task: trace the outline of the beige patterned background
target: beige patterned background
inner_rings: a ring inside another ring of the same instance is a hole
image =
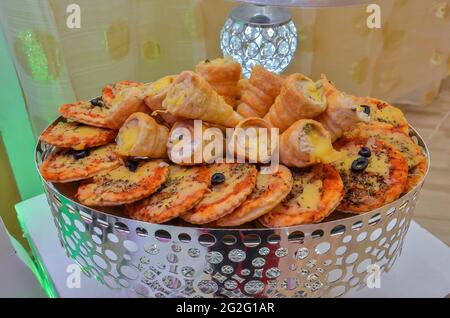
[[[74,0],[17,0],[0,2],[0,16],[3,30],[10,45],[36,136],[55,116],[58,104],[96,96],[103,85],[121,79],[148,81],[192,67],[201,59],[219,57],[219,31],[231,8],[237,4],[228,1],[212,0],[76,0],[82,11],[82,29],[67,29],[66,24],[66,7]],[[397,103],[424,105],[430,104],[437,94],[442,81],[450,72],[450,0],[375,0],[382,8],[382,29],[372,31],[366,27],[366,5],[340,8],[292,10],[300,41],[296,55],[287,72],[303,72],[316,79],[323,72],[344,90],[357,95],[369,95]]]

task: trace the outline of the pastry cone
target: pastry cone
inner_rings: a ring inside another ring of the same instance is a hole
[[[212,123],[228,127],[235,127],[243,118],[237,113],[223,99],[201,76],[191,71],[186,71],[178,75],[168,92],[163,104],[163,108],[173,115],[193,119],[200,119]]]
[[[356,126],[360,122],[368,123],[370,119],[369,115],[365,111],[364,107],[355,102],[352,97],[336,90],[327,97],[328,103],[327,109],[319,116],[315,119],[323,125],[325,129],[330,132],[332,142],[333,142],[342,136],[345,132],[350,130]]]
[[[232,137],[232,142],[234,142],[234,148],[236,156],[249,160],[253,163],[260,162],[266,163],[270,160],[271,156],[277,145],[272,145],[271,140],[271,130],[273,127],[264,119],[256,117],[250,117],[241,121],[235,128]],[[247,130],[252,129],[251,132]],[[259,149],[262,147],[266,149]]]
[[[118,91],[113,99],[112,98],[111,104],[105,103],[105,107],[109,108],[107,117],[106,122],[109,128],[115,129],[119,129],[124,123],[131,114],[138,112],[142,112],[147,113],[148,109],[145,105],[143,99],[143,93],[141,88],[135,87],[129,87],[122,90]]]
[[[169,131],[167,127],[160,125],[150,116],[144,113],[137,112],[131,115],[120,129],[116,140],[117,144],[116,152],[121,155],[126,156],[157,158],[162,158],[167,156],[167,149],[166,144],[168,139]]]
[[[169,137],[167,143],[168,156],[171,161],[180,165],[191,165],[203,163],[211,163],[217,158],[222,158],[224,151],[224,138],[222,130],[216,127],[213,127],[201,121],[188,120],[184,120],[175,123],[170,131]],[[209,143],[214,143],[214,148],[213,146],[210,152],[207,146]]]
[[[273,73],[268,71],[261,66],[255,66],[248,81],[244,79],[239,81],[239,84],[241,92],[241,98],[240,103],[237,108],[237,112],[244,117],[263,117],[268,111],[277,96],[279,95],[283,81],[281,77]]]
[[[164,121],[170,125],[172,125],[180,119],[164,111],[162,104],[167,95],[167,93],[174,80],[177,77],[174,75],[170,75],[162,78],[152,83],[147,86],[144,95],[144,102],[152,111],[157,113]]]
[[[207,60],[200,63],[196,66],[196,72],[206,80],[214,89],[219,95],[223,96],[225,101],[229,104],[234,107],[237,105],[237,99],[239,98],[240,90],[239,92],[238,82],[241,78],[241,65],[229,56],[222,58],[218,58],[211,61]]]
[[[324,93],[322,81],[313,82],[312,80],[301,74],[291,74],[285,81],[281,89],[280,95],[275,100],[275,101],[264,118],[270,122],[274,127],[278,127],[282,133],[284,131],[295,122],[300,119],[314,118],[323,112],[327,106],[327,102]]]
[[[296,122],[283,133],[280,138],[280,161],[284,164],[290,167],[296,167],[301,168],[310,166],[319,163],[329,163],[337,160],[341,158],[341,154],[333,149],[330,134],[319,122],[309,119],[303,119]]]
[[[132,87],[136,87],[142,89],[146,86],[144,83],[126,80],[122,80],[106,86],[102,89],[102,98],[103,102],[110,105],[117,94],[121,91],[127,88]]]

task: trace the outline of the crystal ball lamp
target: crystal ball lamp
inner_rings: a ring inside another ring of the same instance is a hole
[[[244,4],[233,9],[222,28],[220,36],[220,44],[223,55],[228,55],[232,57],[242,65],[244,77],[249,78],[252,67],[257,64],[264,66],[268,70],[279,74],[289,65],[295,53],[297,46],[297,30],[288,9],[279,7]]]

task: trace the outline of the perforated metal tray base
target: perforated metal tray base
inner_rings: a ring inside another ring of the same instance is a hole
[[[117,289],[131,296],[141,295],[151,297],[334,297],[343,295],[351,289],[364,284],[373,264],[377,264],[381,271],[389,271],[400,253],[405,235],[408,229],[423,181],[414,188],[394,202],[371,212],[319,224],[298,226],[278,229],[214,229],[152,224],[133,220],[123,217],[118,213],[106,213],[81,205],[63,194],[50,183],[44,181],[44,186],[61,242],[70,257],[80,264],[84,273],[112,289]],[[53,151],[53,147],[39,141],[35,155],[38,165]],[[428,150],[417,132],[411,129],[411,133],[428,155]]]

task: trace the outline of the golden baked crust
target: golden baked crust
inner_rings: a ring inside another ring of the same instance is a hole
[[[411,169],[420,163],[424,158],[422,148],[418,145],[406,134],[401,130],[389,124],[380,122],[374,122],[370,124],[359,124],[352,130],[344,135],[349,138],[355,137],[366,138],[370,138],[372,137],[376,139],[381,140],[390,144],[399,150],[401,154],[405,157],[409,169]]]
[[[155,161],[140,162],[137,168],[134,172],[129,170],[124,164],[114,169],[100,173],[94,176],[92,180],[81,185],[78,189],[76,197],[81,203],[90,206],[115,206],[134,202],[144,198],[155,192],[166,180],[169,172],[167,164],[161,160],[153,160]]]
[[[145,113],[137,112],[129,116],[128,118],[120,129],[116,140],[117,146],[116,151],[123,156],[130,156],[156,158],[162,158],[167,157],[167,145],[169,130],[166,126],[160,125],[149,115]]]
[[[43,141],[54,146],[64,148],[71,148],[77,150],[83,150],[83,149],[95,147],[107,144],[114,141],[117,132],[113,130],[88,126],[75,122],[60,122],[48,127],[42,134],[40,138]]]
[[[254,220],[270,211],[288,195],[292,188],[292,176],[290,171],[287,167],[280,165],[278,171],[272,174],[264,174],[258,173],[255,187],[252,192],[247,198],[236,210],[215,222],[220,226],[238,226]]]
[[[354,97],[355,102],[361,105],[365,105],[370,107],[370,115],[371,121],[383,122],[391,125],[400,130],[406,134],[409,134],[409,125],[403,113],[399,108],[395,107],[388,103],[384,101],[375,98],[369,97]]]
[[[93,106],[90,101],[80,101],[75,103],[67,104],[63,104],[59,109],[59,113],[65,118],[73,120],[78,122],[97,127],[101,127],[108,128],[107,120],[108,114],[108,109],[105,107],[97,106]]]
[[[168,179],[158,191],[158,192],[143,200],[127,206],[129,216],[133,219],[154,223],[162,223],[175,218],[189,210],[202,199],[209,189],[211,176],[209,169],[203,166],[191,167],[190,168],[173,165],[169,167],[169,175]]]
[[[355,213],[366,212],[380,207],[397,199],[403,192],[406,185],[408,174],[408,169],[405,158],[396,148],[385,142],[371,138],[367,139],[363,138],[344,138],[335,143],[335,148],[345,152],[346,156],[341,160],[333,163],[341,175],[344,184],[345,194],[343,199],[338,209],[344,212]],[[352,162],[359,157],[358,153],[362,147],[368,147],[371,151],[371,156],[367,167],[364,171],[356,172],[351,169]]]
[[[319,115],[327,109],[327,100],[324,94],[322,82],[320,81],[315,82],[300,73],[296,73],[288,76],[282,85],[280,93],[264,117],[271,125],[280,129],[280,133],[285,131],[295,122],[301,119],[313,118]]]
[[[339,174],[333,166],[324,164],[319,164],[312,167],[304,169],[297,169],[292,171],[293,179],[293,186],[291,191],[282,202],[275,207],[272,211],[262,216],[259,221],[267,227],[281,227],[313,223],[318,223],[333,212],[339,204],[344,194],[343,184]]]
[[[190,223],[197,224],[204,224],[212,222],[230,213],[242,203],[253,190],[256,182],[256,178],[257,170],[253,165],[244,163],[218,163],[208,166],[212,176],[217,173],[222,173],[225,178],[224,182],[216,185],[212,185],[210,193],[206,194],[204,197],[192,210],[181,216],[181,218]]]
[[[104,97],[95,99],[97,102],[93,104],[94,100],[88,101],[82,101],[70,104],[64,104],[59,109],[59,113],[64,117],[82,123],[93,126],[115,129],[119,129],[130,115],[136,112],[151,112],[144,103],[144,99],[143,86],[132,86],[121,89],[117,89],[111,90],[105,101]]]
[[[91,149],[86,157],[79,159],[75,159],[74,155],[72,150],[60,150],[52,153],[42,164],[39,169],[42,176],[46,181],[52,182],[63,183],[81,180],[90,178],[102,171],[112,169],[120,165],[120,161],[114,151],[115,147],[115,144],[109,144],[95,149]]]
[[[121,80],[123,81],[114,82],[116,83],[106,85],[102,90],[102,98],[104,102],[108,104],[112,104],[113,101],[116,96],[117,93],[127,88],[134,87],[141,89],[145,89],[145,85],[144,83],[127,80]]]
[[[424,155],[421,155],[421,159],[419,163],[415,166],[414,167],[409,169],[408,174],[407,184],[405,189],[404,192],[408,192],[413,189],[416,185],[420,183],[425,175],[427,168],[428,164],[427,159]]]
[[[223,58],[218,58],[211,61],[207,60],[203,61],[196,65],[196,72],[206,80],[214,89],[218,94],[222,96],[227,103],[233,107],[235,107],[240,94],[240,91],[238,86],[238,82],[241,78],[241,65],[228,55]]]

